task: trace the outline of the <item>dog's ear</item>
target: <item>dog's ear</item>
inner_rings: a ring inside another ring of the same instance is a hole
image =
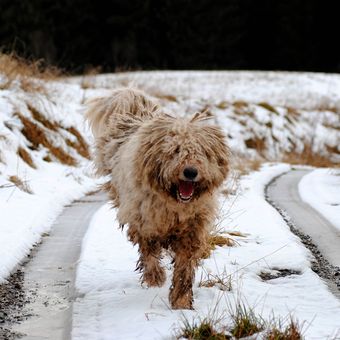
[[[196,122],[203,121],[211,119],[215,118],[214,117],[214,116],[209,109],[205,109],[204,111],[198,112],[195,113],[190,120],[192,122]]]

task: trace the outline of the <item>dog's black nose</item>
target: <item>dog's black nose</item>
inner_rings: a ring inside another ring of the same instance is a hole
[[[198,173],[197,169],[193,167],[186,167],[183,172],[184,176],[189,180],[193,180],[197,177]]]

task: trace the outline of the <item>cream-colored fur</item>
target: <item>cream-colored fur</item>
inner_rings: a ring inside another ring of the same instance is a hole
[[[170,248],[174,254],[174,272],[170,294],[170,300],[172,308],[192,308],[192,285],[195,267],[205,250],[207,237],[217,213],[216,191],[228,175],[229,155],[224,136],[220,128],[209,123],[209,113],[198,113],[189,118],[172,117],[162,112],[162,108],[144,93],[138,90],[128,88],[114,91],[111,96],[95,99],[90,102],[86,115],[96,139],[95,164],[98,174],[109,175],[111,179],[106,188],[114,206],[118,207],[118,218],[121,225],[128,227],[128,234],[131,241],[139,246],[140,258],[137,266],[142,272],[142,281],[151,286],[161,286],[165,280],[165,273],[159,262],[163,248]],[[192,177],[192,169],[196,170],[194,178],[187,179],[188,173]]]

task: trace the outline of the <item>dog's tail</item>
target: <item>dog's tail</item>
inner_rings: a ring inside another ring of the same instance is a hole
[[[94,137],[98,138],[107,134],[107,131],[113,132],[121,129],[128,130],[131,123],[131,127],[136,124],[132,121],[139,121],[151,118],[160,110],[160,106],[150,98],[142,91],[131,88],[123,88],[114,91],[110,96],[95,98],[87,102],[87,109],[85,116],[89,123]]]

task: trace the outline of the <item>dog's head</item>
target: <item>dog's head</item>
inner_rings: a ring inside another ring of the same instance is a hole
[[[177,118],[165,115],[154,118],[142,127],[138,133],[140,145],[135,161],[135,169],[141,185],[150,187],[154,191],[162,195],[166,195],[179,203],[187,203],[198,199],[206,193],[212,192],[221,184],[228,174],[229,152],[224,135],[219,127],[205,123],[211,116],[205,112],[194,115],[191,119]]]

